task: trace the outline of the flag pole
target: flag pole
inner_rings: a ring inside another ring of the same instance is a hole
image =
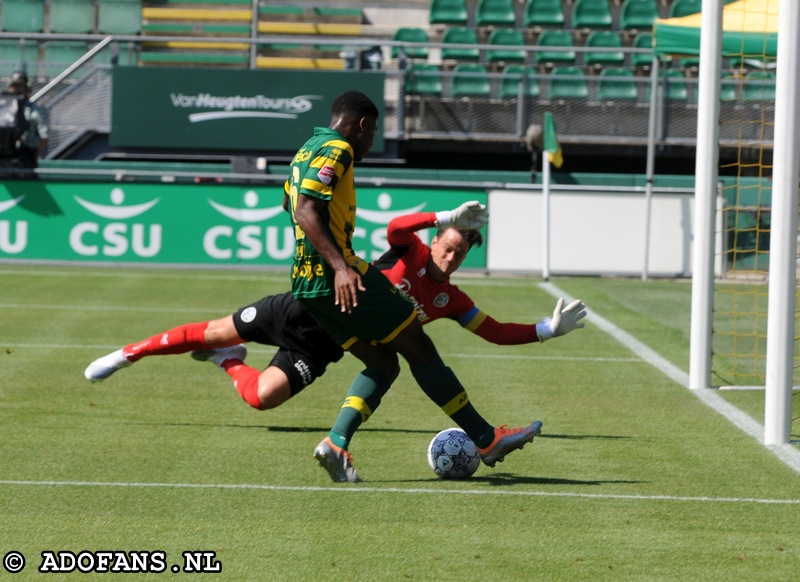
[[[549,281],[550,271],[550,193],[551,171],[551,165],[549,155],[546,154],[543,158],[542,170],[543,174],[543,189],[542,193],[543,199],[542,205],[543,221],[543,256],[542,277],[545,281]]]
[[[544,157],[542,166],[543,174],[542,212],[543,216],[543,257],[542,276],[546,282],[550,276],[550,213],[551,165],[559,167],[563,164],[563,158],[556,131],[555,123],[551,112],[544,112],[543,129],[544,138],[543,143]]]

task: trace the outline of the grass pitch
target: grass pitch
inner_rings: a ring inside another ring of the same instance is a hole
[[[0,553],[21,552],[27,561],[21,579],[35,579],[45,552],[164,552],[167,573],[184,566],[182,551],[211,551],[223,578],[233,580],[790,580],[800,571],[800,475],[758,442],[591,322],[584,329],[540,345],[508,347],[490,345],[447,320],[426,326],[444,357],[464,383],[476,408],[493,424],[522,425],[541,418],[543,435],[493,469],[482,465],[471,479],[458,482],[441,481],[428,469],[424,453],[432,436],[452,423],[418,390],[406,368],[376,414],[357,433],[350,450],[365,484],[333,484],[310,454],[332,424],[358,363],[349,356],[289,403],[273,411],[257,412],[240,400],[225,373],[186,355],[148,358],[95,386],[82,377],[89,361],[121,346],[182,323],[219,317],[260,296],[288,289],[288,275],[277,273],[9,266],[0,266],[0,501]],[[672,281],[581,279],[555,279],[555,284],[686,372],[688,368],[689,284]],[[535,321],[551,313],[555,300],[530,279],[466,278],[457,280],[483,310],[502,321]],[[724,395],[760,423],[763,392]],[[250,365],[267,366],[272,350],[251,344]],[[156,580],[162,573],[136,577]]]

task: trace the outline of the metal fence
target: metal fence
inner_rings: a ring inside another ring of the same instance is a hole
[[[563,67],[537,61],[541,46],[519,47],[524,56],[519,62],[489,61],[490,45],[447,45],[451,48],[472,48],[480,55],[472,64],[429,58],[423,64],[403,57],[414,44],[382,39],[313,39],[319,45],[335,43],[341,47],[342,68],[385,75],[385,137],[398,140],[429,139],[487,141],[520,141],[531,127],[541,123],[543,112],[550,111],[556,117],[560,141],[568,144],[646,146],[652,119],[654,146],[694,146],[696,141],[698,80],[696,71],[683,67],[678,60],[661,62],[656,76],[641,62],[646,49],[623,47],[623,67],[591,67],[584,64],[585,47],[548,47],[548,53],[575,52],[575,65]],[[143,43],[198,40],[194,37],[167,37],[16,34],[0,33],[0,39],[40,43],[45,39],[89,41],[92,48],[78,60],[57,68],[63,73],[39,79],[38,88],[47,85],[37,96],[50,112],[52,129],[49,158],[60,155],[75,141],[92,132],[108,132],[110,124],[110,77],[116,54],[125,47],[125,59],[120,64],[137,64],[136,55]],[[722,105],[720,147],[772,147],[774,115],[774,78],[750,76],[740,63],[727,69],[721,84]],[[206,42],[249,42],[255,47],[274,44],[307,46],[308,37],[264,36],[252,39],[206,38]],[[443,43],[427,43],[425,48],[442,53]],[[31,63],[0,63],[4,70]]]

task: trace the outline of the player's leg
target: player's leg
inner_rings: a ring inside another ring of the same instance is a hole
[[[399,365],[396,353],[383,346],[369,344],[362,342],[355,342],[349,347],[349,351],[367,366],[354,380],[349,389],[346,398],[328,435],[314,450],[314,455],[320,465],[326,469],[333,480],[339,482],[357,482],[361,480],[354,468],[348,451],[350,440],[361,424],[367,420],[380,404],[381,400],[399,373]]]
[[[233,323],[232,315],[215,320],[185,324],[156,334],[138,342],[126,345],[122,348],[93,361],[85,370],[85,377],[93,382],[103,381],[118,370],[127,367],[141,359],[149,356],[181,354],[196,350],[206,350],[235,345],[242,342]]]
[[[444,364],[434,344],[418,322],[403,329],[388,345],[402,355],[408,362],[413,376],[426,395],[432,400],[460,427],[467,433],[477,446],[483,462],[491,466],[504,459],[505,455],[514,450],[520,449],[541,431],[541,421],[535,421],[526,427],[509,429],[504,426],[493,427],[482,417],[470,402],[467,392],[451,369]]]
[[[356,342],[348,348],[349,352],[360,360],[366,366],[352,382],[336,420],[328,436],[337,447],[347,450],[350,440],[360,425],[368,419],[378,407],[383,397],[399,374],[399,363],[396,353],[384,346],[370,344],[363,342]]]
[[[247,365],[243,361],[215,362],[229,375],[242,399],[255,409],[262,410],[276,408],[297,394],[323,374],[329,361],[318,354],[309,355],[282,348],[275,355],[267,368],[261,372]],[[230,351],[240,346],[234,346]]]

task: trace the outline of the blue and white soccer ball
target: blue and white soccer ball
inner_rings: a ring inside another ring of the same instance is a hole
[[[431,441],[428,448],[428,463],[432,470],[442,479],[465,479],[474,474],[480,464],[480,458],[475,444],[465,432],[458,428],[451,428],[439,432]]]

